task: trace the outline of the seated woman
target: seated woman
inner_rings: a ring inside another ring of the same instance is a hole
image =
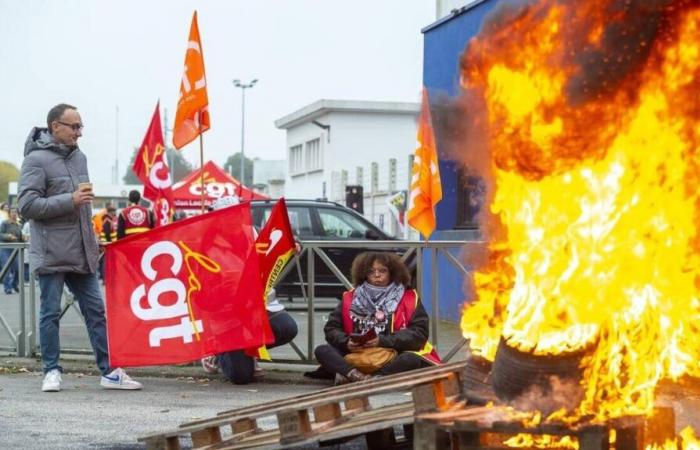
[[[322,368],[336,375],[336,383],[351,381],[361,381],[373,375],[386,375],[402,372],[440,363],[439,357],[428,341],[429,329],[429,318],[418,298],[417,292],[410,288],[410,273],[399,257],[393,253],[367,252],[357,256],[352,265],[352,281],[355,288],[344,293],[342,301],[330,315],[324,329],[327,344],[317,347],[314,353]],[[396,352],[381,352],[396,355],[379,359],[390,359],[381,367],[369,367],[362,365],[363,372],[351,363],[357,364],[357,358],[345,356],[355,353],[361,353],[374,348],[392,349]]]

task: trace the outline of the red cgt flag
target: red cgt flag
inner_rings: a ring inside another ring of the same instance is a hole
[[[280,273],[294,253],[295,245],[295,241],[289,219],[285,201],[282,197],[276,203],[267,222],[260,232],[255,244],[259,259],[265,299]]]
[[[144,197],[154,202],[155,206],[156,226],[165,225],[171,222],[174,209],[173,204],[172,182],[166,160],[164,159],[165,149],[159,111],[159,102],[158,102],[147,131],[133,164],[132,169],[135,174],[144,184]]]
[[[188,219],[120,240],[107,247],[106,255],[106,310],[110,366],[135,366],[180,363],[227,351],[255,347],[272,342],[264,336],[272,336],[263,301],[261,284],[245,282],[259,277],[259,261],[255,252],[249,202]]]
[[[208,97],[203,53],[197,20],[197,12],[195,11],[192,20],[185,60],[185,64],[180,86],[180,96],[178,102],[173,133],[173,144],[176,149],[180,149],[202,133],[210,128],[210,120],[208,108]]]

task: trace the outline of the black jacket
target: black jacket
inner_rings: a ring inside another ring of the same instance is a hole
[[[379,346],[381,347],[394,349],[398,352],[409,351],[418,351],[423,348],[429,336],[429,317],[422,305],[419,301],[418,304],[406,328],[391,333],[388,327],[379,335]],[[350,337],[344,331],[342,312],[342,302],[339,302],[338,306],[332,311],[324,327],[325,338],[328,343],[343,353],[348,353],[347,345]],[[393,317],[389,317],[389,323],[393,323]]]

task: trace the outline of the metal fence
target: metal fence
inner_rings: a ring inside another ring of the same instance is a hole
[[[402,261],[415,261],[416,279],[416,287],[422,298],[426,298],[426,290],[430,290],[430,339],[435,347],[439,344],[440,329],[438,291],[439,281],[437,260],[440,256],[464,276],[469,274],[468,268],[449,250],[470,251],[470,247],[482,245],[482,242],[470,241],[375,241],[340,240],[336,241],[301,241],[302,252],[294,257],[281,273],[277,281],[281,282],[292,271],[296,271],[300,284],[302,295],[306,302],[307,336],[306,353],[293,342],[289,343],[299,359],[285,359],[275,358],[275,362],[290,363],[314,363],[313,349],[316,345],[315,326],[317,312],[316,301],[316,258],[310,256],[316,255],[345,287],[349,289],[353,286],[346,276],[337,266],[326,250],[333,248],[360,248],[370,250],[383,250],[402,251]],[[7,350],[19,356],[33,356],[38,352],[36,336],[37,325],[36,314],[37,285],[34,276],[30,276],[28,286],[20,282],[18,329],[13,329],[0,310],[0,325],[11,338],[12,346],[0,346],[1,350]],[[12,244],[0,244],[0,251],[7,249],[12,251],[0,270],[0,280],[4,276],[13,260],[18,257],[19,267],[18,275],[23,282],[28,243],[14,243]],[[74,306],[72,295],[65,289],[61,318],[72,306],[80,316],[80,310]],[[441,357],[448,362],[466,342],[462,337]],[[432,262],[430,266],[432,282],[430,286],[423,286],[423,276],[428,258]],[[62,346],[62,353],[91,353],[91,350],[83,348],[70,348]],[[305,254],[309,256],[306,260],[306,267],[302,268],[300,261]]]
[[[448,250],[470,251],[471,247],[484,245],[482,241],[363,241],[344,240],[332,241],[323,241],[301,241],[303,251],[283,270],[278,281],[282,280],[292,270],[296,270],[301,283],[302,294],[307,302],[307,320],[308,326],[307,335],[308,341],[306,354],[292,342],[291,344],[300,359],[291,361],[285,360],[279,362],[314,363],[313,351],[316,344],[314,327],[315,319],[315,286],[316,263],[313,257],[306,257],[306,277],[304,281],[303,270],[299,261],[306,253],[310,256],[316,254],[347,289],[352,288],[352,284],[328,255],[325,250],[332,248],[360,248],[370,250],[403,250],[402,260],[406,261],[415,256],[416,276],[416,287],[421,298],[425,298],[426,289],[430,289],[431,312],[430,319],[430,339],[436,348],[439,343],[441,322],[439,318],[439,303],[438,299],[439,283],[437,259],[439,255],[443,257],[457,270],[466,277],[470,270]],[[441,358],[448,362],[467,342],[462,338]],[[426,258],[430,258],[432,262],[430,266],[432,282],[430,286],[423,286],[423,276]]]
[[[4,262],[0,271],[0,280],[4,278],[11,266],[16,260],[18,265],[19,288],[18,321],[17,319],[18,329],[14,329],[6,317],[0,312],[0,324],[2,329],[10,338],[10,346],[2,346],[0,349],[9,351],[19,356],[26,356],[33,355],[36,347],[36,294],[34,277],[30,276],[29,287],[25,286],[24,279],[25,271],[24,262],[28,260],[27,255],[28,243],[0,243],[0,253]]]

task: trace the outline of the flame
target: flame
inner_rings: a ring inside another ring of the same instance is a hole
[[[691,427],[687,427],[682,430],[680,434],[676,439],[667,441],[660,445],[653,444],[645,446],[645,450],[678,450],[679,448],[687,450],[700,450],[700,441]]]
[[[500,336],[517,349],[544,356],[588,350],[582,363],[585,397],[569,417],[589,416],[601,421],[625,415],[650,413],[654,403],[654,389],[659,380],[688,374],[700,377],[700,236],[697,232],[700,214],[700,2],[693,0],[626,1],[594,0],[583,2],[538,1],[515,9],[500,9],[471,42],[462,58],[462,88],[481,103],[471,118],[484,135],[490,173],[483,174],[491,187],[484,227],[490,238],[488,261],[474,275],[475,300],[463,311],[462,328],[473,352],[493,360]]]

